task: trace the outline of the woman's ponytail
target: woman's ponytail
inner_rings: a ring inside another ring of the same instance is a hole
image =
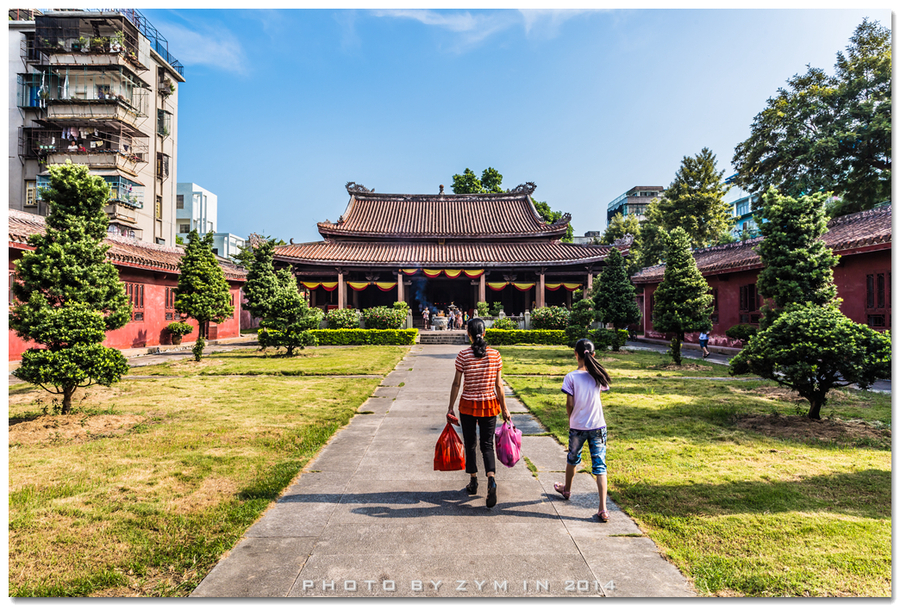
[[[606,370],[595,357],[595,349],[593,343],[587,339],[580,339],[576,344],[575,349],[578,354],[584,361],[586,370],[594,379],[599,384],[610,388],[610,376]]]
[[[472,351],[476,358],[483,358],[486,354],[487,345],[484,338],[485,328],[484,322],[480,317],[476,317],[469,320],[467,327],[468,334],[472,339]]]

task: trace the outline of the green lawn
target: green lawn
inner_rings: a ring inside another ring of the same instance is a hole
[[[285,357],[285,351],[272,348],[264,350],[246,349],[215,353],[204,357],[199,363],[189,358],[165,364],[131,367],[130,375],[160,375],[171,376],[214,375],[284,375],[293,376],[366,374],[373,375],[386,375],[409,350],[408,346],[350,346],[346,347],[314,347],[296,351],[293,357]]]
[[[891,406],[890,395],[846,390],[832,392],[819,424],[797,416],[807,405],[776,385],[761,381],[725,382],[674,377],[656,378],[641,366],[647,354],[638,354],[630,366],[622,355],[620,364],[609,363],[614,388],[604,395],[604,411],[609,428],[608,462],[611,499],[629,513],[703,595],[775,596],[891,596],[891,464],[890,441]],[[568,436],[560,376],[534,376],[505,378],[520,398],[562,443]],[[545,371],[557,365],[560,350],[545,348],[549,357]],[[537,366],[539,347],[527,366]],[[504,353],[505,372],[513,357]]]
[[[681,368],[673,367],[671,358],[660,353],[647,351],[624,351],[620,352],[604,352],[596,354],[602,365],[610,371],[611,375],[618,377],[728,377],[728,367],[710,362],[685,358],[683,362],[685,366]],[[503,375],[563,375],[575,368],[574,349],[551,346],[502,346],[496,348],[501,353],[504,362]]]
[[[348,422],[381,381],[377,378],[239,376],[231,377],[191,375],[188,367],[172,366],[181,377],[124,381],[110,388],[94,387],[76,394],[73,414],[53,417],[49,394],[23,383],[10,388],[9,504],[9,588],[11,596],[186,596],[337,430]],[[371,347],[350,352],[355,358],[339,367],[343,373],[366,373],[393,368],[384,348]],[[223,361],[238,369],[243,357],[249,369],[265,361],[260,356],[231,354]],[[393,350],[393,365],[405,354],[406,348]]]

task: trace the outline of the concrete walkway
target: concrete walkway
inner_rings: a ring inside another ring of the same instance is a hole
[[[498,503],[492,510],[485,507],[486,480],[479,456],[479,494],[471,497],[463,489],[469,478],[464,472],[433,471],[434,446],[444,426],[454,360],[460,345],[414,346],[345,428],[338,432],[279,499],[247,532],[192,593],[196,597],[273,597],[277,596],[370,597],[694,596],[688,581],[660,555],[654,543],[643,535],[632,520],[609,501],[610,521],[604,525],[591,519],[597,508],[596,483],[587,473],[576,473],[571,500],[565,501],[552,490],[553,483],[564,479],[565,449],[550,436],[523,436],[523,452],[538,470],[535,478],[522,459],[511,469],[498,463]],[[526,435],[546,432],[518,401],[507,396],[515,423]]]

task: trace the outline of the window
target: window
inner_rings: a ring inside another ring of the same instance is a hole
[[[218,255],[218,248],[213,248],[212,251],[214,255]]]
[[[760,315],[759,311],[760,305],[760,301],[759,296],[756,290],[756,283],[745,285],[740,287],[739,305],[740,317],[740,323],[746,323],[755,324],[759,322]]]
[[[713,305],[713,310],[711,314],[710,319],[713,324],[718,324],[719,320],[718,290],[718,288],[713,288],[712,292],[713,300],[712,307]]]
[[[890,306],[890,292],[891,272],[882,271],[866,275],[866,294],[865,301],[867,324],[872,327],[883,328],[889,324]]]
[[[188,224],[180,224],[179,227],[179,233],[181,233],[186,234],[190,232],[190,225]]]
[[[166,287],[165,298],[165,320],[170,321],[175,320],[175,289],[171,287]]]
[[[177,195],[176,198],[176,209],[184,209],[184,195]]]
[[[162,196],[158,195],[156,196],[155,215],[155,219],[162,219]]]
[[[135,321],[144,321],[144,285],[141,284],[125,282],[125,291],[132,306],[132,319]]]
[[[24,207],[34,207],[37,205],[36,190],[36,181],[32,180],[25,180],[25,196]]]
[[[159,152],[157,154],[157,160],[156,175],[157,179],[162,180],[166,180],[169,176],[169,155]]]
[[[171,132],[171,121],[172,113],[162,109],[157,109],[157,135],[164,137],[168,137]]]

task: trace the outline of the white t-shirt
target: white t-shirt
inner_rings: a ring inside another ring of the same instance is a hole
[[[601,403],[600,392],[608,390],[607,386],[598,384],[588,372],[576,370],[569,373],[565,376],[562,386],[562,392],[574,397],[574,407],[569,420],[569,429],[584,430],[595,430],[606,426]]]

